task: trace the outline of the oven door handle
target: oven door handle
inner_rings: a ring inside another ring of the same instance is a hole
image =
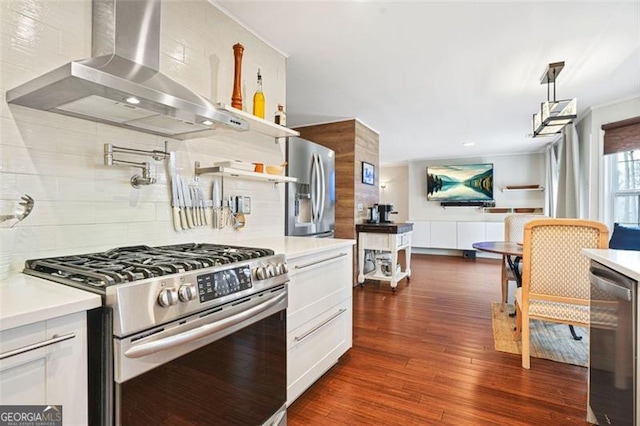
[[[133,347],[124,352],[124,355],[129,358],[139,358],[176,347],[202,338],[229,328],[249,319],[254,316],[266,311],[286,299],[287,293],[285,292],[276,297],[246,310],[242,312],[212,323],[204,325],[189,331],[155,341],[142,344]]]

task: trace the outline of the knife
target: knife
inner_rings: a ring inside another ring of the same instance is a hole
[[[179,205],[180,203],[178,195],[178,185],[176,171],[175,156],[175,152],[169,152],[169,167],[171,183],[172,197],[171,203],[172,209],[173,221],[174,229],[177,231],[181,231],[182,229],[179,212],[180,208]]]
[[[190,188],[193,202],[194,206],[194,221],[196,226],[202,226],[203,224],[202,216],[201,201],[195,187],[191,186]]]
[[[213,223],[213,227],[216,229],[221,229],[222,218],[221,201],[220,189],[219,184],[216,179],[213,184],[212,196],[213,208],[213,215],[212,219]]]
[[[194,206],[194,222],[196,226],[202,226],[201,213],[200,200],[195,187],[191,186],[190,185],[190,189],[193,202]]]
[[[179,214],[180,218],[181,226],[183,230],[187,230],[189,228],[187,220],[184,191],[182,182],[180,176],[176,172],[176,181],[178,193],[179,207]]]
[[[191,200],[192,206],[191,210],[192,212],[193,227],[199,226],[198,216],[197,205],[198,205],[197,200],[194,196],[193,189],[190,185],[187,184],[186,189],[189,193],[189,197]]]
[[[208,205],[209,201],[205,200],[204,195],[201,188],[199,186],[197,189],[202,205],[202,216],[204,223],[204,225],[209,225],[208,214]]]
[[[184,195],[185,217],[186,215],[187,224],[190,229],[194,228],[193,206],[192,202],[191,197],[187,183],[183,180],[181,180],[182,186],[182,190]]]
[[[208,225],[208,221],[206,215],[206,202],[204,198],[204,196],[200,187],[198,186],[196,189],[198,196],[200,204],[201,221],[201,225]]]

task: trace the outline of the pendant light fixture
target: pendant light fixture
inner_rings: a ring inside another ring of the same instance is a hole
[[[541,78],[540,84],[547,84],[547,101],[542,103],[539,111],[533,115],[533,137],[544,137],[559,133],[564,126],[572,122],[577,116],[577,102],[576,98],[565,100],[556,100],[556,82],[557,78],[564,66],[564,61],[560,62],[550,63]],[[553,99],[551,100],[550,96],[551,86],[553,86]]]

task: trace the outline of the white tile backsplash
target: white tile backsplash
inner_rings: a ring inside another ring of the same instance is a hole
[[[195,241],[238,243],[248,239],[277,236],[284,234],[284,208],[283,185],[203,175],[194,181],[194,161],[200,161],[203,167],[212,166],[214,162],[231,159],[277,165],[283,161],[282,147],[271,138],[251,133],[220,129],[212,137],[181,141],[52,113],[6,104],[6,91],[72,60],[85,59],[91,55],[91,0],[36,1],[12,0],[0,3],[1,20],[0,83],[0,215],[14,211],[22,194],[28,193],[37,201],[32,214],[17,226],[18,234],[12,266],[17,271],[21,269],[25,259],[99,251],[121,246],[141,244],[156,245]],[[244,61],[245,110],[251,109],[249,96],[253,94],[255,71],[259,65],[269,80],[265,83],[268,115],[285,96],[285,59],[205,0],[193,1],[163,1],[160,70],[203,96],[229,104],[233,79],[233,44],[241,42],[246,48]],[[148,161],[157,183],[134,190],[129,183],[131,176],[142,173],[140,169],[129,166],[103,166],[104,144],[147,150],[163,150],[166,140],[170,151],[176,151],[177,170],[190,183],[202,187],[205,197],[210,198],[214,179],[223,182],[224,194],[251,196],[252,211],[243,230],[234,230],[229,226],[219,230],[204,226],[192,230],[175,232],[172,221],[170,181],[166,161],[155,162],[152,158],[116,153],[114,157],[136,162]]]
[[[31,124],[45,124],[52,127],[67,129],[92,135],[97,136],[97,128],[99,123],[87,120],[82,120],[72,117],[24,107],[13,104],[8,106],[9,113],[7,116],[13,119],[17,122],[21,122],[20,130],[25,129]],[[25,74],[24,78],[25,82],[30,78],[35,78],[42,73],[33,73],[31,74]],[[2,103],[6,105],[6,97],[2,97]]]

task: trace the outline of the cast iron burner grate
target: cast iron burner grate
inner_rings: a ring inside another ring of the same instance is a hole
[[[127,283],[149,278],[182,273],[189,271],[235,263],[240,261],[274,255],[273,250],[265,249],[208,244],[189,243],[157,247],[137,246],[117,248],[100,253],[27,260],[24,271],[26,273],[64,283],[79,283],[100,289],[108,286]]]

